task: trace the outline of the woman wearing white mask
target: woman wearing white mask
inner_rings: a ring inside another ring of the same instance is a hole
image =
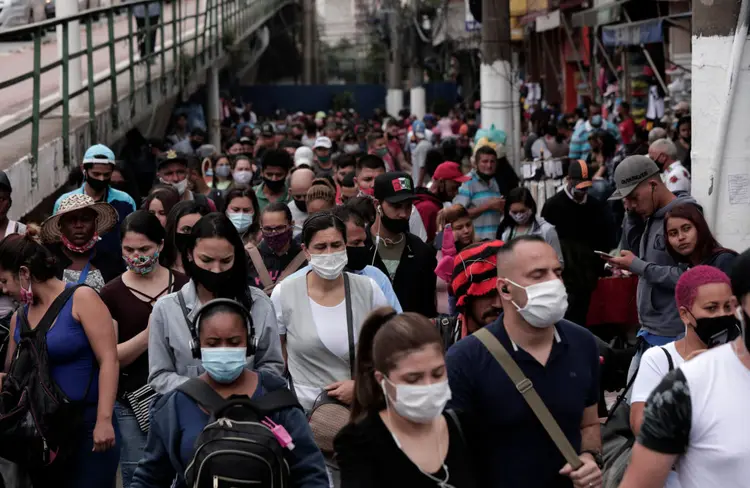
[[[235,158],[232,162],[232,176],[233,182],[232,187],[237,188],[246,188],[251,186],[254,174],[254,168],[249,156],[241,155]]]
[[[342,476],[342,488],[400,486],[415,488],[451,487],[466,488],[478,486],[470,453],[463,434],[465,419],[452,412],[444,412],[445,405],[451,397],[442,342],[438,331],[428,319],[413,313],[396,314],[390,307],[374,311],[363,324],[357,354],[356,392],[352,407],[351,423],[340,432],[335,441],[335,448]]]
[[[284,358],[300,403],[305,410],[310,410],[318,397],[324,392],[347,405],[351,403],[354,392],[354,383],[351,373],[352,359],[361,323],[374,307],[387,306],[387,301],[382,291],[371,278],[342,272],[347,263],[345,223],[326,210],[306,219],[302,232],[303,248],[312,270],[305,274],[288,278],[274,288],[271,297],[276,313]]]
[[[530,191],[524,187],[518,187],[510,191],[506,199],[504,217],[498,229],[497,238],[505,242],[522,235],[539,235],[554,248],[562,264],[563,256],[557,232],[554,226],[541,217],[537,215],[537,205]]]
[[[245,245],[257,245],[261,238],[260,231],[260,219],[256,219],[256,214],[258,207],[257,197],[252,188],[246,187],[244,188],[233,188],[227,193],[225,198],[226,206],[226,214],[239,233]]]

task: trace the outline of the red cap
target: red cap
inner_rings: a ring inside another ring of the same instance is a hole
[[[433,175],[433,179],[438,180],[450,180],[461,183],[468,181],[472,178],[463,174],[458,163],[450,161],[447,161],[440,164],[436,169]]]

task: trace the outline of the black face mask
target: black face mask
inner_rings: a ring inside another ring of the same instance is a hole
[[[101,192],[105,190],[110,184],[110,179],[103,180],[91,178],[87,177],[86,181],[90,188],[96,192]]]
[[[294,199],[294,203],[300,212],[306,213],[307,211],[307,205],[305,200],[300,200]]]
[[[190,240],[190,234],[176,233],[175,236],[175,246],[180,253],[184,255]]]
[[[709,349],[724,344],[733,340],[740,335],[740,325],[734,314],[722,316],[696,319],[696,325],[695,329],[696,333],[700,339]]]
[[[483,180],[486,182],[490,181],[494,176],[494,175],[482,173],[482,172],[477,171],[477,175]]]
[[[189,268],[190,275],[196,283],[202,285],[204,288],[218,297],[231,298],[233,292],[237,290],[232,279],[233,269],[229,269],[225,271],[217,273],[204,269],[198,266],[191,260],[186,263]]]
[[[264,177],[263,180],[266,187],[274,194],[279,193],[283,190],[285,182],[284,179],[278,180],[271,180]]]
[[[356,247],[347,246],[346,248],[348,263],[347,268],[353,271],[361,271],[371,262],[372,258],[366,246]]]
[[[388,217],[385,213],[381,211],[381,221],[384,227],[391,232],[399,234],[401,233],[405,233],[409,231],[409,219],[396,219]]]

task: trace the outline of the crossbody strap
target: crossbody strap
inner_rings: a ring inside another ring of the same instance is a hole
[[[674,370],[674,363],[671,355],[663,346],[659,348],[663,351],[667,358],[669,370],[670,372]]]
[[[177,390],[185,394],[208,411],[212,415],[222,407],[227,401],[222,397],[210,386],[205,382],[197,378],[191,378],[177,387]]]
[[[499,364],[514,384],[541,423],[559,451],[574,470],[579,468],[582,463],[577,453],[534,388],[532,383],[524,374],[504,347],[491,332],[484,328],[474,333]]]
[[[349,350],[349,355],[351,378],[354,379],[355,369],[355,346],[354,342],[353,319],[352,305],[351,292],[349,278],[349,273],[343,272],[344,280],[345,300]]]
[[[276,284],[280,283],[283,280],[287,277],[292,274],[306,261],[306,257],[304,252],[300,251],[293,259],[289,264],[282,272],[277,279]]]
[[[263,287],[268,287],[273,285],[274,283],[265,265],[258,249],[256,246],[251,246],[246,248],[249,256],[254,266]]]
[[[191,341],[193,338],[197,338],[197,334],[195,332],[195,325],[189,317],[189,313],[182,291],[179,291],[177,294],[178,301],[188,328],[191,335]]]

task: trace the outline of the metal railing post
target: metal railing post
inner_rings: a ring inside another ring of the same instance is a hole
[[[89,106],[89,115],[90,135],[92,144],[96,142],[97,135],[96,124],[96,113],[95,96],[93,50],[92,27],[92,19],[90,15],[86,19],[86,44],[87,66],[87,73],[88,83],[87,87]]]
[[[62,54],[61,58],[62,62],[61,68],[62,74],[61,99],[62,97],[62,123],[63,145],[63,164],[66,166],[70,165],[70,139],[69,130],[70,116],[69,83],[68,75],[69,67],[69,46],[68,42],[69,32],[69,24],[65,22],[62,26]]]
[[[114,14],[113,10],[109,10],[107,14],[108,32],[109,63],[110,69],[111,118],[113,129],[118,129],[119,125],[118,102],[117,77],[117,69],[115,51],[114,18]]]
[[[198,55],[198,45],[199,23],[200,0],[196,0],[196,7],[194,17],[194,34],[193,39],[194,43],[193,48],[193,70],[197,75],[198,67],[198,63],[197,59]],[[208,0],[205,1],[208,2]]]
[[[166,13],[164,9],[163,0],[160,0],[160,22],[159,26],[160,34],[160,55],[161,67],[160,71],[161,77],[161,93],[162,95],[166,94],[167,89],[166,84],[166,75],[165,34]],[[176,62],[173,67],[176,69]]]
[[[31,159],[30,157],[31,167],[31,172],[32,188],[36,188],[38,184],[38,163],[40,123],[40,107],[41,63],[41,38],[44,33],[40,30],[36,30],[34,34],[34,43],[33,64],[34,68],[33,81],[32,123]]]
[[[151,17],[148,11],[148,3],[145,6],[145,26],[143,30],[143,42],[145,55],[141,57],[141,62],[145,64],[146,72],[146,93],[148,105],[151,105],[152,101],[151,80],[151,61],[154,57],[151,42]]]
[[[135,63],[133,25],[133,7],[129,6],[127,11],[128,33],[129,63],[129,79],[130,83],[129,86],[130,112],[131,118],[135,116]]]

